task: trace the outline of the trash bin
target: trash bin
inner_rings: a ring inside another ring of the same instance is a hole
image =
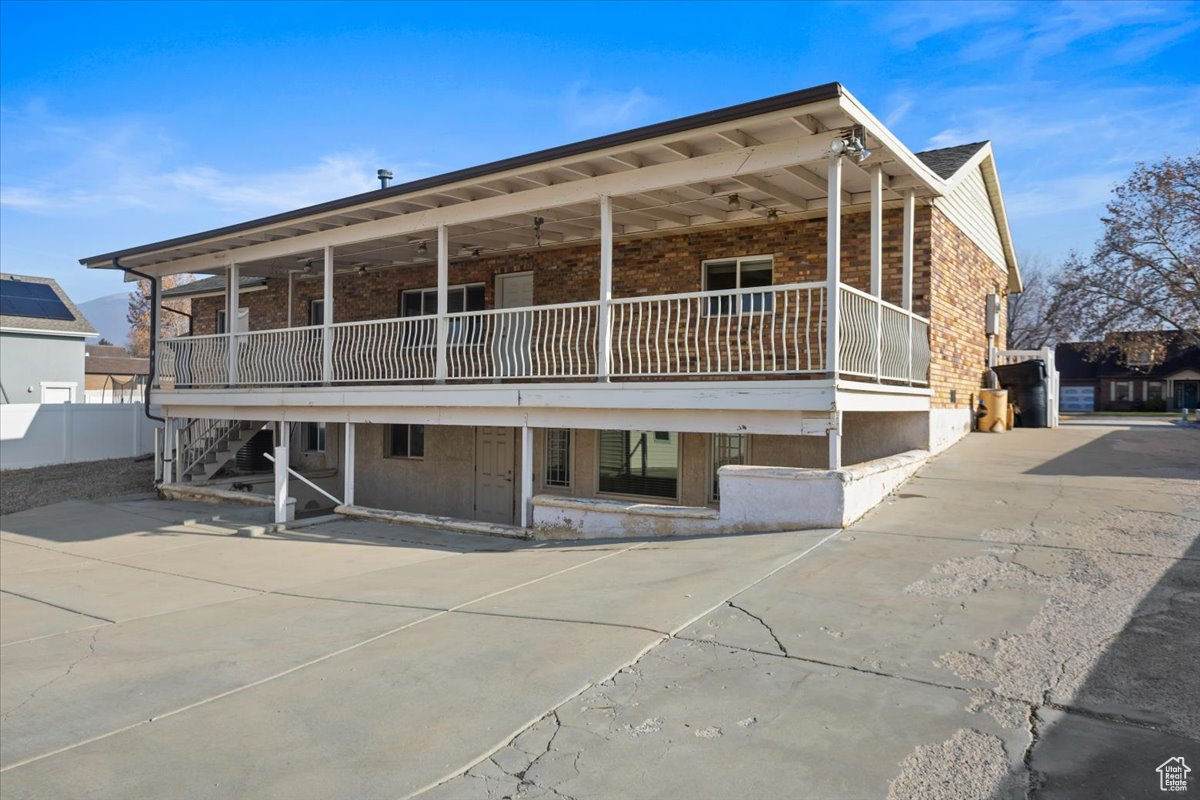
[[[985,432],[1003,432],[1009,427],[1006,423],[1010,408],[1007,401],[1008,391],[986,389],[981,391],[980,402],[981,408],[978,414],[979,419],[978,430]]]
[[[1047,427],[1048,422],[1047,407],[1047,394],[1048,390],[1045,362],[1039,358],[1017,363],[992,367],[1002,387],[1009,390],[1011,401],[1018,407],[1016,427]]]

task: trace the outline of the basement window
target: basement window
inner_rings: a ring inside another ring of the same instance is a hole
[[[416,424],[394,424],[389,426],[388,458],[397,458],[420,459],[424,457],[424,425]]]
[[[658,438],[653,431],[635,431],[603,430],[599,433],[599,492],[658,498],[676,499],[678,495],[680,433],[670,432],[665,440]]]
[[[303,424],[303,436],[304,450],[307,452],[324,452],[326,448],[326,424],[322,422],[309,422]]]
[[[546,429],[545,434],[545,458],[544,485],[550,487],[569,488],[571,484],[571,431],[567,429]]]
[[[730,465],[744,465],[748,463],[748,437],[743,434],[713,434],[711,445],[711,501],[720,501],[719,469],[723,466]]]

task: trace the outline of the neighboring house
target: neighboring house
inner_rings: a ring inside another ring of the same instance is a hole
[[[84,387],[84,338],[96,335],[90,323],[53,279],[41,277],[0,273],[0,403],[47,403],[82,402]]]
[[[1105,343],[1092,342],[1062,343],[1057,346],[1055,356],[1061,376],[1062,411],[1123,411],[1196,409],[1200,401],[1200,349],[1177,331],[1142,332],[1112,334]],[[1123,347],[1114,339],[1136,337],[1137,347]]]
[[[109,345],[87,345],[85,351],[85,387],[89,398],[101,402],[136,402],[143,399],[142,393],[149,373],[149,359],[132,356],[124,347]]]
[[[1003,347],[1004,329],[986,329],[987,296],[996,294],[1001,326],[1005,293],[1021,288],[991,146],[986,141],[914,154],[838,84],[830,84],[409,182],[232,226],[82,259],[89,268],[128,268],[156,276],[195,273],[213,276],[168,293],[192,299],[194,335],[159,341],[155,397],[178,430],[177,475],[207,476],[250,432],[272,423],[297,468],[338,470],[346,504],[502,523],[561,525],[596,512],[639,515],[670,505],[697,530],[787,528],[804,523],[808,502],[789,500],[794,480],[908,451],[943,449],[969,430],[991,345]],[[660,529],[643,520],[609,525],[609,532]]]

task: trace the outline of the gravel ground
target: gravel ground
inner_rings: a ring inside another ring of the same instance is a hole
[[[153,459],[137,460],[133,458],[122,458],[0,472],[0,514],[9,514],[65,500],[85,500],[148,492],[153,490],[154,466]]]

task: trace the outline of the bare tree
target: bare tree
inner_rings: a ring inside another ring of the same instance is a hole
[[[1055,281],[1055,294],[1062,297],[1055,311],[1061,327],[1072,330],[1082,338],[1123,342],[1122,347],[1145,349],[1146,345],[1135,336],[1111,337],[1114,332],[1176,329],[1184,339],[1200,346],[1200,151],[1184,158],[1167,157],[1154,164],[1138,164],[1128,179],[1115,189],[1104,219],[1104,234],[1089,259],[1072,253]]]
[[[127,348],[134,356],[145,357],[149,355],[149,337],[151,304],[150,285],[149,281],[141,280],[130,294],[126,319],[131,324]],[[165,310],[159,315],[160,336],[179,336],[188,334],[188,317]],[[164,310],[172,308],[187,313],[190,309],[190,302],[186,300],[163,303]],[[163,289],[168,289],[185,282],[185,276],[165,276],[162,283]]]
[[[1023,291],[1007,297],[1007,348],[1031,351],[1055,344],[1070,337],[1061,326],[1061,315],[1058,310],[1062,302],[1062,296],[1054,290],[1057,273],[1040,255],[1026,255],[1021,258]]]

